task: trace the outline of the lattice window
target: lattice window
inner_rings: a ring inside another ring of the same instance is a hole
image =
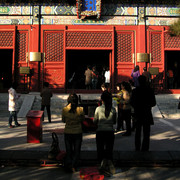
[[[45,58],[46,62],[52,62],[63,61],[63,32],[46,32],[45,41]]]
[[[162,35],[158,33],[152,33],[151,38],[151,62],[161,62],[161,57],[162,59],[161,53],[162,43],[161,38],[162,40]]]
[[[165,41],[165,48],[180,48],[180,36],[170,36],[170,34],[169,33],[165,33],[164,37]]]
[[[8,32],[0,31],[0,47],[13,47],[13,32]]]
[[[28,50],[27,45],[27,41],[28,33],[24,31],[19,31],[17,32],[16,47],[16,60],[19,61],[26,61],[26,58],[27,48]]]
[[[107,48],[112,47],[112,33],[110,32],[67,32],[66,47],[94,47]]]
[[[116,56],[117,54],[117,62],[132,62],[132,56],[133,52],[132,47],[132,34],[128,33],[117,33],[116,44],[117,52]]]

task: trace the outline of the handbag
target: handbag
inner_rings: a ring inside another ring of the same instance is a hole
[[[56,159],[56,158],[60,151],[58,138],[56,133],[54,131],[52,134],[52,139],[53,139],[51,147],[49,152],[48,153],[48,159]]]

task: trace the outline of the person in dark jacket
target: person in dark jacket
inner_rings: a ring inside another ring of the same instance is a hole
[[[141,75],[141,76],[138,77],[139,85],[139,87],[137,87],[132,91],[131,104],[134,109],[135,116],[137,121],[136,127],[135,138],[135,145],[136,151],[147,151],[149,150],[150,136],[150,126],[154,124],[152,113],[151,111],[152,107],[156,105],[156,101],[154,93],[152,89],[148,86],[147,85],[146,81],[146,77]],[[143,137],[142,146],[141,143],[141,131],[143,127]]]
[[[53,96],[52,92],[49,88],[49,84],[48,82],[44,82],[44,87],[41,93],[40,94],[41,98],[42,96],[41,109],[43,112],[45,108],[46,107],[48,118],[49,123],[51,123],[51,112],[50,107],[51,97]],[[44,115],[43,118],[44,120]]]
[[[151,75],[149,71],[148,72],[146,66],[145,68],[144,66],[142,75],[146,77],[146,81],[147,85],[150,85],[151,77]]]

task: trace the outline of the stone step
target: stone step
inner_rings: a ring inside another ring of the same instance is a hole
[[[51,117],[54,118],[61,118],[62,107],[64,107],[67,103],[63,100],[60,101],[52,98],[51,101]],[[32,107],[32,110],[40,110],[41,108],[41,99],[40,99],[36,97],[36,98]],[[47,117],[47,112],[45,108],[44,113],[45,117]]]
[[[0,93],[0,117],[8,117],[9,116],[8,105],[8,100],[9,96],[8,93]],[[20,108],[24,98],[24,96],[23,96],[19,98],[17,104],[17,110],[19,111]]]
[[[179,98],[180,94],[165,94],[163,95],[156,95],[157,105],[162,115],[166,118],[176,117],[180,117],[180,110],[178,109],[177,108],[179,102]],[[67,103],[68,94],[53,94],[53,96],[51,100],[51,108],[52,118],[55,117],[61,117],[61,113],[62,109]],[[36,92],[37,93],[21,94],[20,100],[19,98],[18,103],[20,109],[25,97],[30,95],[35,96],[35,98],[33,104],[31,108],[33,110],[40,110],[41,106],[41,100],[40,93]],[[0,93],[0,117],[7,117],[9,116],[8,107],[8,93]],[[82,100],[86,99],[95,100],[93,99],[98,99],[100,98],[100,94],[80,94]],[[45,111],[45,117],[46,115],[46,109]]]
[[[22,104],[20,109],[17,115],[19,117],[26,117],[26,116],[29,111],[30,109],[31,111],[34,102],[35,96],[33,95],[29,95],[25,96],[25,97]]]
[[[9,111],[7,110],[0,110],[0,117],[8,117],[9,115]]]

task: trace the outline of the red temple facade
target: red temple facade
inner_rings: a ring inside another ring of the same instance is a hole
[[[157,5],[144,3],[140,5],[138,0],[134,5],[130,4],[119,4],[118,1],[101,1],[95,0],[94,5],[95,9],[91,10],[91,6],[84,5],[85,1],[74,1],[74,3],[67,1],[61,4],[49,4],[39,3],[34,5],[27,3],[16,5],[8,3],[0,7],[0,47],[1,63],[0,74],[1,78],[0,91],[2,92],[7,88],[11,81],[17,81],[21,84],[21,88],[27,89],[30,91],[40,91],[42,87],[43,82],[48,81],[52,89],[57,92],[68,92],[73,88],[80,92],[86,92],[84,85],[84,73],[87,65],[96,65],[98,70],[101,74],[103,66],[109,67],[111,76],[111,87],[114,91],[115,84],[123,81],[131,79],[131,71],[137,65],[139,65],[141,74],[143,71],[143,67],[147,67],[152,74],[153,85],[159,92],[168,88],[166,73],[169,68],[178,69],[180,66],[180,37],[176,36],[171,36],[169,31],[169,25],[177,20],[179,9],[175,6],[173,1],[171,6],[165,4]],[[77,82],[74,86],[70,85],[69,80],[74,72],[76,73]],[[180,83],[178,79],[171,91],[173,93],[179,93]],[[180,74],[177,70],[177,76],[180,80]],[[99,3],[100,8],[95,7]],[[83,3],[80,7],[78,3]],[[148,55],[146,59],[144,55]]]

